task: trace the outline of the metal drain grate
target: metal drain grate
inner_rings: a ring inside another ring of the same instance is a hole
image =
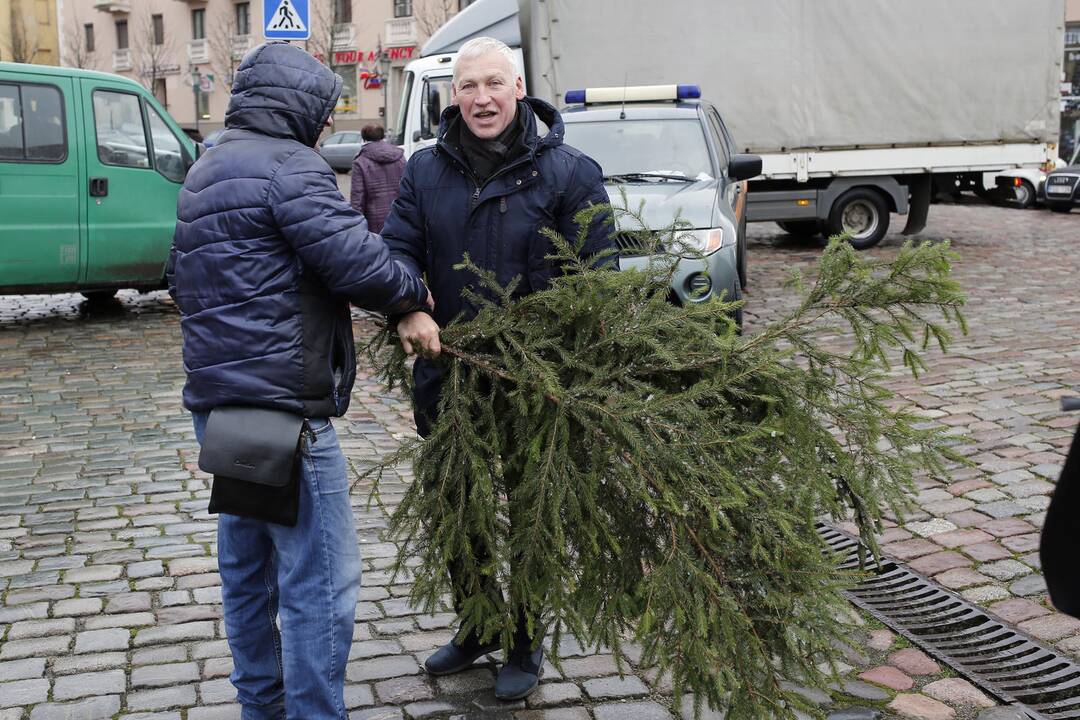
[[[844,593],[850,600],[930,655],[1005,704],[1014,704],[1035,720],[1080,719],[1080,665],[1038,641],[1006,625],[957,595],[886,557],[876,563],[858,539],[822,523],[817,530],[829,547],[839,555],[841,568],[852,571],[859,568],[860,550],[865,556],[864,569],[874,574]]]

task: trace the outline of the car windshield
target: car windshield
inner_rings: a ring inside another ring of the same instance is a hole
[[[605,176],[616,181],[647,182],[663,182],[673,180],[713,180],[713,170],[702,127],[697,119],[653,119],[568,122],[565,127],[565,139],[568,144],[584,152],[599,163]]]

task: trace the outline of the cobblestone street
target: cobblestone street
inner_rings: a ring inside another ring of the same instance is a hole
[[[221,614],[215,554],[215,517],[207,514],[208,477],[196,469],[197,447],[189,416],[179,405],[183,377],[178,316],[166,294],[125,292],[115,301],[88,306],[79,295],[0,296],[0,720],[135,718],[211,720],[239,717]],[[947,485],[923,481],[916,512],[885,532],[883,550],[1038,639],[1080,659],[1080,623],[1049,608],[1037,558],[1038,529],[1078,419],[1059,411],[1059,396],[1080,393],[1080,216],[967,205],[937,205],[920,239],[950,240],[959,256],[954,273],[968,295],[968,336],[957,336],[951,354],[930,353],[928,371],[917,381],[897,369],[889,384],[924,414],[969,436],[973,468],[956,471]],[[353,496],[365,573],[345,689],[351,717],[365,720],[483,714],[525,720],[655,720],[689,712],[671,703],[669,679],[635,666],[620,680],[611,655],[586,651],[567,639],[559,649],[564,672],[547,663],[540,690],[524,702],[500,703],[493,698],[494,661],[458,675],[432,680],[420,668],[425,656],[451,637],[450,614],[421,615],[408,605],[406,577],[391,585],[390,567],[396,548],[383,537],[388,517],[359,490]],[[874,622],[860,620],[859,643],[845,650],[847,680],[830,695],[819,688],[801,690],[823,706],[877,708],[887,717],[1008,719],[1018,717]],[[799,243],[772,225],[750,225],[747,332],[793,308],[797,297],[781,285],[790,269],[811,269],[821,248]],[[407,403],[387,394],[361,370],[350,412],[336,424],[346,456],[358,465],[385,454],[414,429]],[[891,258],[900,244],[903,218],[893,217],[895,231],[870,255]],[[406,474],[383,485],[383,499],[392,506],[410,479]],[[371,332],[362,319],[357,332]]]

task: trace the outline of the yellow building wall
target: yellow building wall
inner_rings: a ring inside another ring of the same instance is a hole
[[[40,64],[59,65],[59,44],[57,22],[56,0],[0,0],[0,60],[9,61],[15,60]],[[20,34],[25,38],[23,42],[16,42]]]

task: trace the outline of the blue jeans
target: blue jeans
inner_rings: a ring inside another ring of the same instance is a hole
[[[346,720],[343,694],[345,667],[350,650],[361,576],[361,561],[351,506],[345,460],[334,429],[328,419],[308,420],[316,439],[304,438],[298,521],[294,528],[224,513],[218,516],[218,557],[225,626],[234,663],[231,680],[237,690],[242,720]],[[192,414],[196,435],[201,444],[208,414]]]

